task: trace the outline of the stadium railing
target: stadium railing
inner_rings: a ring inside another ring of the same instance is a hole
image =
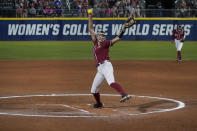
[[[94,17],[114,17],[116,18],[127,17],[130,15],[134,16],[135,17],[183,17],[181,18],[188,17],[197,17],[197,9],[140,9],[126,10],[128,9],[120,10],[115,10],[115,11],[107,9],[95,9],[94,12]],[[74,9],[68,10],[70,9],[63,9],[58,13],[57,14],[55,9],[54,8],[52,13],[46,13],[46,11],[42,10],[36,10],[36,13],[31,13],[29,9],[24,9],[20,10],[14,9],[4,8],[0,8],[0,18],[4,18],[5,17],[7,18],[12,17],[16,18],[35,17],[59,17],[87,17],[87,10],[82,10]]]

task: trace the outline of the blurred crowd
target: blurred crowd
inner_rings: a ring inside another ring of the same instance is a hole
[[[97,17],[127,17],[130,15],[135,17],[139,17],[143,16],[143,15],[140,10],[145,7],[144,0],[96,0],[94,4],[94,16]],[[85,16],[86,18],[87,14],[88,2],[87,0],[74,0],[73,5],[73,9],[77,9],[80,16]]]
[[[197,0],[176,0],[175,3],[175,8],[177,9],[176,14],[176,16],[181,17],[189,17],[187,16],[193,17],[197,17]]]
[[[35,17],[39,16],[52,17],[61,17],[62,15],[62,4],[61,0],[16,0],[16,16],[19,17]]]
[[[41,0],[17,0],[16,3],[16,16],[19,17],[34,17],[38,16],[53,17],[59,17],[63,16],[63,13],[67,13],[64,11],[70,11],[70,10],[74,11],[74,13],[80,17],[87,17],[88,4],[88,0],[74,0],[70,2],[69,0]],[[143,14],[140,10],[145,7],[144,0],[95,0],[94,7],[94,13],[95,17],[127,17],[130,15],[136,17],[141,17],[144,15]],[[64,1],[65,5],[67,5],[67,9],[63,4]]]
[[[94,7],[94,17],[126,17],[130,16],[137,17],[175,17],[197,17],[197,0],[174,0],[174,5],[172,5],[172,9],[166,9],[160,1],[157,1],[155,5],[147,5],[146,0],[94,0],[93,9]],[[88,0],[15,0],[16,6],[16,16],[19,17],[67,17],[87,17],[87,11],[90,5],[88,4]],[[70,16],[66,15],[69,14],[70,12]]]

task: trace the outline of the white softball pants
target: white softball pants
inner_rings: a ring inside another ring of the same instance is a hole
[[[112,62],[106,61],[105,62],[97,67],[97,73],[93,81],[92,87],[91,89],[91,93],[98,93],[101,86],[104,80],[106,80],[109,85],[110,85],[110,84],[115,82],[114,77],[114,72],[113,67],[111,63]]]
[[[179,40],[175,39],[175,46],[177,50],[177,51],[181,51],[183,44],[184,43]]]

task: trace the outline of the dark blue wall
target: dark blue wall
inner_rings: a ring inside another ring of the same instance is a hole
[[[90,40],[91,38],[88,32],[88,20],[0,20],[0,40]],[[197,41],[197,20],[137,20],[136,25],[127,30],[124,35],[123,40],[170,40],[171,38],[172,30],[179,24],[183,25],[183,27],[186,33],[186,40]],[[94,23],[95,32],[102,30],[107,31],[108,35],[107,39],[111,39],[115,37],[119,32],[124,21],[122,20],[95,20]]]

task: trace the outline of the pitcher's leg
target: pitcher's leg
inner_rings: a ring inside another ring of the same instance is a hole
[[[120,94],[121,94],[122,98],[121,97],[120,102],[125,102],[125,101],[130,99],[132,97],[125,93],[125,92],[119,84],[115,82],[114,78],[113,67],[111,63],[109,62],[108,62],[105,67],[103,71],[103,73],[105,77],[105,78],[110,86],[110,87],[114,89]]]
[[[105,78],[104,77],[101,73],[97,72],[97,73],[94,79],[92,84],[91,93],[98,93],[99,91],[99,87],[100,89],[101,85],[103,82]]]
[[[126,94],[123,89],[118,83],[114,82],[115,83],[111,83],[110,86],[110,87],[114,89],[120,94],[123,96],[126,95]]]
[[[100,100],[100,95],[99,90],[101,86],[101,84],[102,84],[104,80],[104,76],[98,72],[97,73],[93,81],[92,88],[91,87],[91,92],[93,95],[97,103],[96,104],[101,106],[102,104]],[[96,106],[95,108],[97,108]]]
[[[110,84],[115,82],[114,75],[113,71],[114,73],[113,67],[111,63],[112,62],[107,62],[106,64],[105,62],[104,68],[103,66],[102,72],[104,76],[104,77],[106,80],[108,84],[109,86]]]
[[[107,82],[110,86],[111,87],[117,91],[117,92],[123,96],[123,95],[127,95],[126,94],[122,88],[119,84],[115,82],[113,70],[113,67],[111,63],[109,61],[108,64],[107,62],[103,72],[105,78]]]

